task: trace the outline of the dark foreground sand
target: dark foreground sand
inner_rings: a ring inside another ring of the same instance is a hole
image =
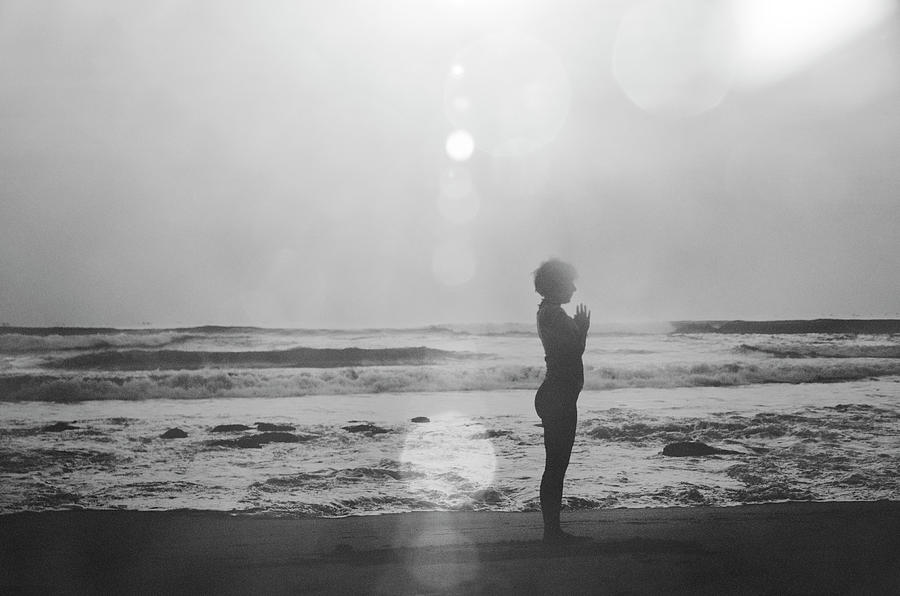
[[[397,594],[457,593],[462,594],[900,594],[900,502],[868,503],[803,503],[716,508],[603,510],[568,513],[565,518],[568,531],[593,537],[594,542],[581,546],[549,547],[539,542],[539,513],[426,513],[331,519],[282,519],[199,512],[54,512],[0,516],[0,593],[76,593]]]

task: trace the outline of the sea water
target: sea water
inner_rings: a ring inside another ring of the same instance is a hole
[[[73,508],[158,510],[183,508],[286,515],[336,516],[422,510],[536,510],[543,462],[542,430],[533,408],[533,394],[543,375],[543,352],[531,326],[512,324],[411,329],[309,330],[208,327],[179,329],[0,329],[0,512]],[[594,324],[585,355],[586,381],[579,403],[578,432],[565,487],[566,508],[722,505],[793,500],[900,499],[900,336],[894,334],[765,334],[677,333],[667,325],[604,329]],[[662,456],[665,444],[695,440],[733,453],[701,457]],[[279,425],[273,442],[241,443],[266,433],[257,423]],[[186,438],[166,439],[160,436],[174,427],[186,432]],[[246,430],[213,431],[225,424],[245,426]],[[67,422],[69,430],[51,431],[56,422]]]

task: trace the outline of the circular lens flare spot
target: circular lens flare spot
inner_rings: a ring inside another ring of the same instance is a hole
[[[461,129],[470,131],[476,140],[477,148],[493,155],[518,156],[536,151],[553,140],[567,119],[571,97],[571,90],[566,70],[553,48],[540,40],[516,33],[490,35],[459,52],[445,84],[445,112],[449,120]]]
[[[451,241],[440,245],[434,251],[432,261],[432,271],[435,278],[441,283],[448,286],[457,286],[469,282],[474,276],[476,269],[476,257],[466,243],[459,241]]]
[[[631,8],[621,22],[614,47],[613,68],[615,79],[627,97],[640,108],[650,113],[666,116],[685,117],[695,116],[712,109],[720,104],[728,92],[731,84],[735,52],[736,27],[729,3],[712,0],[649,0]]]
[[[475,145],[474,140],[471,134],[464,130],[458,130],[451,133],[446,140],[445,148],[448,156],[455,161],[465,161],[469,159],[474,151]]]

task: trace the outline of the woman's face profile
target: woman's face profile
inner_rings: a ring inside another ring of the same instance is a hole
[[[573,295],[577,288],[572,280],[567,281],[562,283],[555,289],[555,294],[551,297],[554,301],[558,301],[562,305],[571,301]]]

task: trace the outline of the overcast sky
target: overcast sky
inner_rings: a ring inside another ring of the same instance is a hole
[[[272,1],[0,1],[0,322],[22,325],[244,324],[309,327],[413,326],[433,323],[531,321],[537,301],[529,274],[550,255],[570,260],[581,271],[575,300],[587,302],[598,321],[900,315],[900,10],[892,0],[778,0],[609,2],[544,0]]]

